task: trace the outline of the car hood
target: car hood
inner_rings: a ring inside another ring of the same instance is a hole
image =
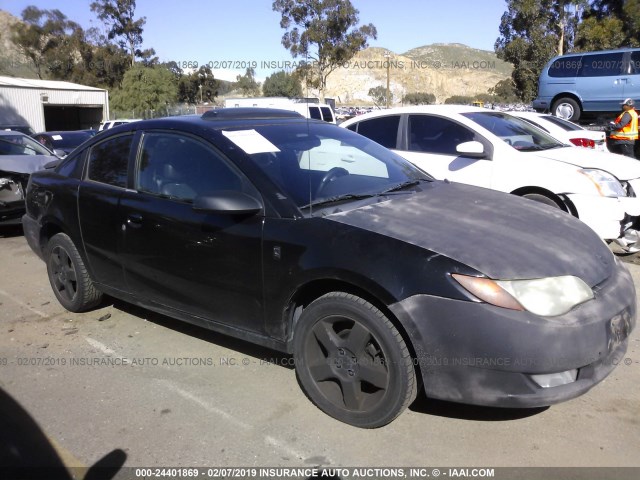
[[[584,148],[572,147],[567,147],[543,151],[544,152],[534,152],[537,156],[570,164],[585,168],[601,169],[610,173],[620,180],[627,180],[640,178],[640,161],[621,155]]]
[[[611,252],[601,239],[585,224],[564,212],[526,199],[486,189],[456,183],[432,182],[419,193],[393,196],[390,200],[326,216],[325,218],[409,243],[466,264],[491,278],[507,280],[540,278],[549,276],[572,275],[578,276],[591,286],[597,285],[611,275],[615,260]]]
[[[12,155],[8,156],[0,156],[0,171],[23,174],[30,174],[39,170],[43,170],[45,165],[53,161],[59,160],[57,157],[45,155]]]

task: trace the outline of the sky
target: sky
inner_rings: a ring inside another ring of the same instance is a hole
[[[256,74],[259,81],[274,71],[283,69],[287,61],[293,61],[291,55],[281,44],[280,14],[272,11],[272,0],[137,0],[136,17],[146,16],[143,36],[145,48],[153,47],[161,61],[175,61],[186,66],[188,62],[211,65],[216,78],[232,80],[248,66],[257,65]],[[506,0],[459,0],[449,3],[437,0],[352,0],[352,4],[359,10],[360,24],[373,23],[377,29],[377,39],[368,41],[370,46],[385,48],[400,54],[413,48],[435,43],[461,43],[474,48],[492,51],[499,32],[500,19],[506,8]],[[70,19],[87,28],[102,25],[90,10],[91,0],[0,0],[0,8],[20,18],[21,11],[27,6],[34,5],[42,9],[59,9]]]

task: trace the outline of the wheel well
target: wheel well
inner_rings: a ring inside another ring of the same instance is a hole
[[[286,317],[285,319],[288,327],[287,336],[288,343],[291,344],[296,324],[302,313],[307,306],[315,300],[330,292],[345,292],[359,297],[372,304],[382,312],[396,328],[402,336],[408,348],[415,365],[418,382],[422,381],[420,369],[414,347],[403,325],[391,311],[386,303],[381,301],[379,297],[362,288],[345,281],[331,279],[329,280],[316,280],[304,285],[293,295],[285,312]]]
[[[54,223],[47,223],[42,226],[40,233],[40,243],[42,252],[45,252],[46,247],[50,239],[55,235],[59,233],[64,233],[64,230],[58,225]]]
[[[560,99],[563,98],[570,98],[576,101],[582,111],[583,107],[581,101],[575,94],[569,93],[563,93],[556,95],[552,100],[550,106],[550,111],[552,112],[553,105]]]
[[[537,194],[545,196],[551,199],[558,204],[561,209],[566,212],[576,217],[578,216],[575,208],[570,200],[564,196],[560,196],[550,191],[540,187],[522,187],[510,193],[521,197],[528,194]]]

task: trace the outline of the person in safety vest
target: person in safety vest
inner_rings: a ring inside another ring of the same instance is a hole
[[[628,98],[622,102],[622,111],[615,120],[609,124],[611,129],[609,146],[612,152],[635,158],[634,152],[635,142],[638,138],[638,114],[634,108],[634,99]]]

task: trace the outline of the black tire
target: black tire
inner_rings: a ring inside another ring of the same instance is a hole
[[[383,313],[373,305],[359,297],[341,292],[332,292],[321,297],[310,304],[304,311],[295,327],[294,336],[294,354],[296,370],[300,384],[313,403],[324,412],[342,422],[362,428],[376,428],[388,424],[404,411],[416,397],[417,391],[416,375],[411,355],[401,334]]]
[[[536,193],[523,194],[522,197],[531,200],[553,207],[559,209],[564,210],[560,204],[555,200],[545,195]]]
[[[577,122],[581,116],[581,109],[577,101],[571,98],[567,97],[563,97],[555,101],[552,107],[551,113],[556,116],[573,122]]]
[[[82,259],[71,239],[64,232],[52,236],[47,246],[47,270],[50,283],[56,297],[63,307],[72,312],[84,312],[98,305],[102,299],[102,293],[95,288]]]

